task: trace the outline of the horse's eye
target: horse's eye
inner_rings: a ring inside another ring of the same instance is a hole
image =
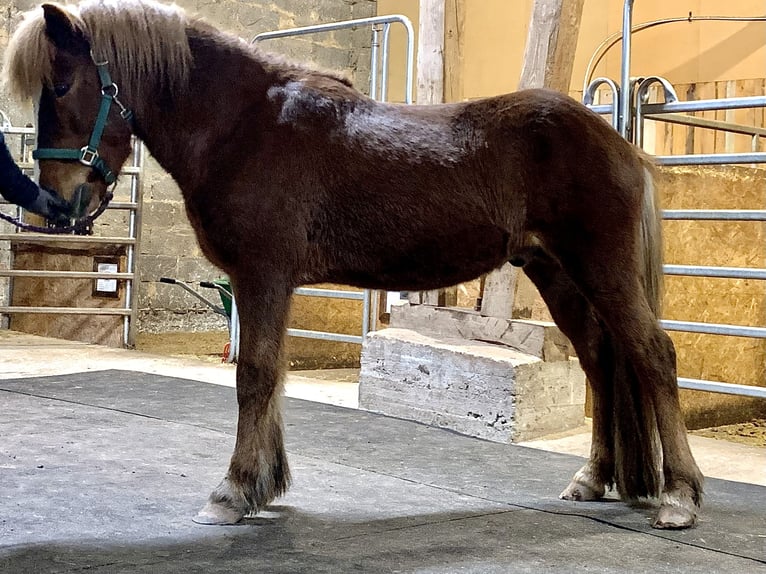
[[[70,88],[69,83],[62,82],[54,84],[53,88],[54,94],[58,97],[62,97],[67,94]]]

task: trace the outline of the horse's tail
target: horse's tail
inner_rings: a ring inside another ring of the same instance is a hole
[[[658,319],[661,314],[661,302],[663,287],[663,269],[661,211],[654,182],[655,171],[654,166],[649,157],[641,156],[644,174],[643,197],[641,219],[641,245],[643,257],[643,271],[645,295],[652,311]]]
[[[639,381],[623,350],[614,346],[614,423],[615,483],[618,491],[624,499],[632,499],[658,496],[661,490],[661,450],[651,381]],[[661,216],[654,183],[654,166],[649,158],[641,154],[643,173],[643,192],[640,227],[643,285],[646,299],[654,315],[659,318],[663,285]]]

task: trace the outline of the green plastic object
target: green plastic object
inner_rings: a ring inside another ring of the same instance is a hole
[[[227,317],[231,318],[232,300],[232,295],[231,297],[232,290],[230,280],[227,278],[223,278],[212,281],[217,285],[223,289],[228,295],[228,296],[222,291],[219,288],[218,292],[220,296],[223,307],[226,313]]]

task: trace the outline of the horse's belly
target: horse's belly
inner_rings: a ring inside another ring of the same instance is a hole
[[[390,290],[425,290],[448,286],[471,280],[503,264],[508,258],[510,251],[509,234],[503,230],[489,226],[458,235],[433,236],[426,241],[393,246],[383,252],[375,250],[371,252],[362,249],[336,280],[361,287]]]

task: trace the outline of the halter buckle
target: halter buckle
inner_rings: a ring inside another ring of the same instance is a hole
[[[98,151],[94,149],[89,148],[88,146],[84,146],[81,150],[81,156],[79,160],[82,164],[93,168],[95,163],[99,157]]]

